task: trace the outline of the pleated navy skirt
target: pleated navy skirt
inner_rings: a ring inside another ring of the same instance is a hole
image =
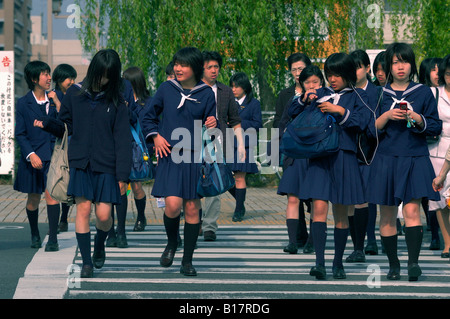
[[[41,194],[45,192],[47,181],[47,176],[50,164],[50,161],[42,162],[43,168],[39,170],[32,167],[32,164],[21,157],[20,156],[16,177],[14,182],[13,189],[20,192],[28,194]]]
[[[174,161],[171,155],[165,157],[159,158],[156,168],[154,184],[152,190],[152,195],[155,197],[161,197],[174,196],[186,199],[197,199],[201,198],[197,193],[197,186],[200,175],[200,168],[201,164],[194,160],[194,152],[190,152],[191,162],[187,161],[175,162]]]
[[[367,189],[367,198],[370,203],[391,206],[398,206],[402,203],[407,203],[414,199],[427,198],[428,200],[439,201],[440,197],[439,193],[434,191],[432,187],[432,182],[435,177],[434,169],[428,156],[409,157],[403,156],[390,156],[382,154],[377,154],[370,166],[369,183]]]
[[[301,187],[299,198],[303,200],[316,199],[328,201],[334,204],[349,205],[362,204],[366,202],[365,198],[364,185],[359,166],[356,154],[350,151],[341,150],[329,156],[309,160],[309,164],[305,178],[303,187]]]
[[[291,194],[300,197],[300,191],[304,186],[304,182],[306,174],[308,167],[308,159],[293,159],[291,164],[284,169],[283,174],[279,184],[277,194],[282,195],[286,195]]]
[[[76,197],[83,197],[94,203],[105,203],[120,204],[121,202],[119,185],[115,175],[109,174],[107,173],[93,172],[89,166],[85,169],[70,169],[70,179],[68,187],[68,195],[73,196],[76,200]]]
[[[234,153],[234,160],[232,164],[231,162],[231,168],[233,172],[243,172],[251,174],[255,174],[258,173],[258,168],[254,158],[254,149],[252,148],[245,148],[246,153],[246,157],[244,162],[242,162],[238,159],[238,155],[237,148],[235,148]]]

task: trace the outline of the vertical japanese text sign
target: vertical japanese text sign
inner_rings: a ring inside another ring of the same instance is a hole
[[[1,159],[0,174],[1,175],[13,174],[14,164],[14,125],[15,121],[14,117],[15,113],[14,98],[14,51],[0,51],[0,137],[1,151],[0,155]]]

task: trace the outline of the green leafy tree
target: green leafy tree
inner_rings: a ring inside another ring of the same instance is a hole
[[[382,27],[367,27],[373,11],[367,11],[369,4],[376,4],[383,13],[384,0],[367,1],[343,0],[308,1],[304,0],[270,0],[266,1],[254,0],[234,0],[212,1],[208,0],[186,1],[164,0],[83,0],[81,6],[83,16],[87,17],[79,32],[79,36],[86,50],[92,52],[102,47],[109,47],[118,50],[125,68],[134,65],[141,67],[150,79],[154,90],[165,78],[164,69],[176,51],[184,46],[194,46],[202,50],[216,50],[224,57],[224,64],[219,80],[227,84],[232,72],[241,71],[247,73],[251,79],[258,97],[262,104],[263,110],[273,110],[278,92],[290,84],[291,78],[286,63],[287,56],[295,52],[303,52],[312,58],[315,63],[320,64],[331,52],[347,51],[357,48],[364,49],[383,48],[383,36]]]

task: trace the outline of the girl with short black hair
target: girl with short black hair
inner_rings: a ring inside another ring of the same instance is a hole
[[[257,144],[257,130],[262,127],[262,119],[261,106],[259,101],[253,97],[253,93],[252,86],[248,77],[244,72],[237,72],[230,78],[229,83],[239,107],[239,115],[241,119],[241,126],[245,133],[246,138],[244,142],[245,146],[246,156],[244,161],[239,160],[238,144],[236,136],[234,143],[234,160],[231,164],[231,168],[234,173],[234,177],[236,182],[235,187],[230,190],[230,192],[236,200],[235,210],[231,221],[239,222],[243,220],[245,213],[245,208],[244,204],[246,196],[246,174],[254,174],[259,172],[254,157],[254,148]]]
[[[14,184],[14,190],[27,194],[26,211],[31,231],[31,248],[40,248],[42,243],[38,226],[39,204],[42,193],[45,193],[49,226],[49,237],[44,251],[58,251],[57,231],[60,211],[60,204],[51,197],[46,189],[48,171],[55,140],[51,134],[34,127],[34,120],[46,116],[56,119],[57,111],[54,105],[50,103],[49,97],[46,92],[50,89],[51,82],[50,67],[43,61],[31,61],[24,68],[25,79],[30,90],[27,94],[18,100],[15,111],[15,138],[20,148],[20,158]]]
[[[300,246],[304,245],[304,252],[310,252],[313,250],[312,243],[312,233],[308,236],[305,243],[299,242],[298,237],[298,229],[300,222],[300,211],[304,212],[303,203],[299,198],[300,189],[304,186],[304,180],[308,166],[308,159],[296,159],[288,157],[284,157],[283,164],[283,175],[279,184],[277,194],[287,196],[288,200],[286,211],[286,224],[288,233],[289,243],[283,249],[283,251],[292,254],[296,254]],[[321,71],[316,65],[308,65],[301,73],[298,80],[303,92],[303,103],[308,98],[308,94],[315,94],[317,90],[325,85],[325,81]],[[311,211],[311,224],[313,219],[313,214]]]
[[[59,112],[61,106],[61,102],[69,87],[74,84],[77,77],[77,73],[74,67],[68,64],[59,64],[55,69],[52,75],[52,79],[55,85],[55,89],[47,93],[51,99],[55,106],[58,112]],[[58,227],[58,231],[63,232],[68,231],[68,222],[67,220],[70,207],[67,203],[61,203],[61,214],[60,221]]]
[[[356,66],[353,60],[347,53],[335,53],[328,57],[324,64],[325,75],[331,87],[319,88],[315,94],[308,94],[309,98],[306,102],[300,98],[294,99],[289,111],[291,116],[296,116],[307,107],[317,107],[323,112],[333,117],[339,125],[339,151],[328,156],[309,159],[309,165],[305,177],[303,185],[300,189],[299,198],[305,200],[312,199],[314,219],[311,227],[316,257],[316,265],[311,268],[310,275],[323,280],[326,276],[324,253],[326,241],[327,217],[330,201],[333,205],[333,212],[335,223],[334,235],[335,247],[335,254],[332,270],[334,279],[346,279],[342,259],[348,235],[348,210],[352,205],[365,203],[364,185],[358,166],[356,154],[357,147],[356,142],[357,133],[365,130],[369,123],[371,115],[370,110],[363,104],[367,102],[367,96],[363,90],[354,88],[356,81]]]
[[[176,78],[162,83],[152,99],[151,105],[142,121],[144,134],[147,139],[153,140],[158,161],[152,195],[165,198],[164,223],[168,241],[167,245],[160,259],[160,266],[165,267],[171,267],[177,249],[181,209],[185,213],[184,236],[184,252],[180,270],[183,275],[196,277],[197,273],[192,264],[193,253],[199,233],[200,225],[199,209],[201,208],[200,197],[197,193],[197,185],[199,178],[199,169],[201,164],[198,159],[201,151],[195,147],[201,144],[193,139],[195,129],[202,131],[202,124],[209,128],[216,126],[216,107],[215,96],[210,86],[201,81],[203,70],[203,55],[197,48],[187,47],[179,50],[173,57],[174,71]],[[191,142],[189,147],[177,145],[178,139],[173,134],[176,129],[190,132],[190,138],[182,139]]]
[[[442,128],[442,122],[439,118],[436,101],[430,89],[423,85],[412,82],[417,73],[414,53],[410,45],[403,43],[393,43],[386,49],[386,65],[388,73],[388,82],[383,89],[383,102],[377,110],[377,119],[375,124],[379,137],[379,145],[376,156],[371,164],[367,194],[368,202],[380,205],[380,234],[389,262],[389,270],[387,278],[391,280],[398,280],[400,276],[400,264],[397,254],[397,231],[396,220],[398,212],[398,206],[403,203],[403,215],[405,222],[405,237],[408,253],[408,276],[410,281],[416,281],[422,273],[418,262],[423,235],[419,206],[423,197],[432,200],[439,200],[439,194],[432,189],[432,181],[435,175],[429,156],[426,135],[440,135]]]

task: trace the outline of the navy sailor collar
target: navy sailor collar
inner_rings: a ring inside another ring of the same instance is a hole
[[[180,83],[175,79],[168,80],[170,81],[168,82],[173,86],[179,91],[181,96],[181,100],[178,106],[177,105],[177,109],[181,108],[184,104],[186,100],[189,100],[197,103],[201,103],[196,99],[190,96],[194,93],[202,90],[209,87],[207,84],[202,81],[198,82],[195,87],[190,90],[188,95],[184,94],[185,90],[182,87]]]

